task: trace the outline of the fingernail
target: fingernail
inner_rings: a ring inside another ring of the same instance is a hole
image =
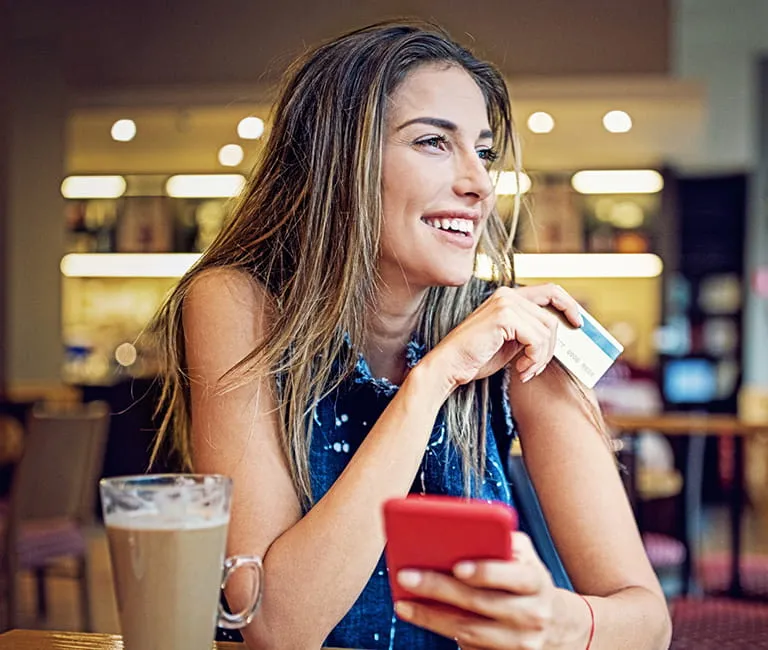
[[[578,326],[579,328],[583,327],[584,323],[584,319],[583,318],[579,313],[578,318]]]
[[[400,618],[404,619],[408,619],[412,618],[413,614],[413,607],[410,603],[399,601],[394,604],[394,608],[396,613]]]
[[[472,577],[475,573],[476,569],[476,565],[472,562],[461,562],[454,566],[454,576],[461,578],[468,578]]]
[[[520,379],[521,383],[525,383],[527,382],[535,376],[535,373],[531,371],[533,370],[529,370],[524,373],[520,375]]]
[[[421,573],[419,571],[411,570],[402,570],[398,572],[397,580],[399,584],[407,588],[417,587],[421,583],[422,577]]]
[[[545,370],[546,366],[542,366],[535,374],[535,376],[538,376]]]

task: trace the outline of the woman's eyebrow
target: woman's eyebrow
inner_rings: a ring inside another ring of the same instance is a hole
[[[418,123],[437,127],[451,132],[455,132],[459,130],[458,126],[450,120],[439,118],[424,116],[426,117],[417,117],[409,120],[399,125],[396,130],[398,131],[410,125]],[[488,129],[483,129],[479,134],[478,139],[492,139],[493,135],[492,131]]]

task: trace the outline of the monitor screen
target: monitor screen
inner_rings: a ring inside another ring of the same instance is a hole
[[[711,360],[700,358],[682,358],[669,360],[664,366],[663,381],[664,396],[667,402],[675,404],[701,404],[714,400],[717,395],[717,374],[715,365]]]

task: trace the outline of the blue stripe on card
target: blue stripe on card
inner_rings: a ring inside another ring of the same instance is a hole
[[[583,322],[582,331],[609,357],[612,361],[617,359],[623,351],[618,347],[605,336],[591,321],[587,315],[582,314]]]

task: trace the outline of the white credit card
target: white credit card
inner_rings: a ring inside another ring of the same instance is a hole
[[[557,341],[554,357],[588,388],[593,388],[600,379],[625,349],[606,329],[581,307],[580,312],[583,319],[583,326],[579,328],[573,327],[560,312],[555,312],[560,316],[561,322],[557,332]]]

